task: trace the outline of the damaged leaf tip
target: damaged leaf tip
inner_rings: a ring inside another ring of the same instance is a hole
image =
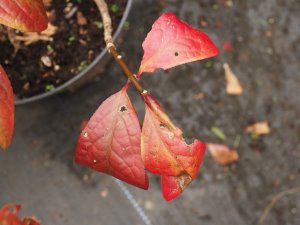
[[[3,225],[40,225],[40,222],[34,217],[27,217],[20,219],[18,216],[18,214],[21,209],[21,205],[15,204],[7,204],[0,208],[0,224]]]
[[[46,29],[48,24],[48,21],[45,9],[42,0],[13,0],[15,1],[7,0],[0,0],[0,24],[1,24],[23,31],[40,32]]]
[[[182,131],[173,124],[167,114],[162,109],[154,98],[148,94],[144,96],[144,98],[146,105],[146,112],[142,129],[142,137],[141,146],[142,158],[147,169],[148,170],[153,173],[161,176],[162,182],[162,193],[165,199],[168,201],[178,196],[191,182],[195,178],[203,158],[205,151],[205,143],[198,140],[196,140],[190,145],[186,144],[186,143],[182,136]]]

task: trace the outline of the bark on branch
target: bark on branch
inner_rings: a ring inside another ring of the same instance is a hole
[[[112,23],[108,8],[106,3],[105,0],[94,0],[97,5],[102,17],[104,28],[104,38],[108,52],[111,54],[120,66],[125,74],[139,93],[141,94],[145,94],[147,92],[143,87],[136,77],[131,71],[127,65],[122,58],[122,57],[118,52],[113,42],[112,35]]]

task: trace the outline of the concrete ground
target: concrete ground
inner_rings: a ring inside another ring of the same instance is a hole
[[[16,125],[13,143],[9,151],[0,153],[0,205],[9,202],[21,203],[24,207],[22,211],[23,215],[34,214],[42,221],[42,225],[136,225],[140,224],[175,225],[193,224],[210,225],[249,225],[256,224],[270,201],[281,192],[300,187],[300,90],[300,22],[299,18],[300,4],[297,0],[285,1],[281,0],[229,1],[205,0],[173,1],[135,0],[129,19],[130,29],[124,34],[124,42],[119,47],[132,69],[137,70],[142,53],[141,44],[153,21],[164,11],[172,11],[182,19],[197,27],[208,24],[200,29],[206,31],[220,48],[225,40],[229,40],[233,46],[233,52],[222,52],[218,57],[177,67],[166,72],[159,70],[152,76],[145,75],[141,81],[158,99],[174,121],[185,133],[188,138],[196,137],[207,142],[220,142],[211,131],[212,126],[219,127],[228,137],[223,143],[232,146],[238,134],[242,140],[237,148],[240,158],[238,162],[226,169],[218,165],[207,152],[198,177],[178,199],[168,203],[161,197],[159,179],[150,175],[150,188],[148,192],[116,182],[111,177],[93,172],[72,162],[80,124],[84,120],[89,118],[103,100],[120,89],[126,80],[115,62],[110,63],[105,74],[75,93],[58,95],[48,99],[16,108]],[[282,195],[269,212],[263,224],[282,225],[300,225],[300,192],[295,192],[288,195]],[[233,97],[226,94],[223,68],[223,62],[228,62],[244,87],[243,96]],[[270,134],[255,140],[244,132],[245,126],[257,121],[268,121],[272,130]],[[132,90],[130,94],[139,114],[143,113],[143,105],[138,95]],[[206,97],[197,100],[194,95],[202,91]],[[220,2],[227,3],[224,7]]]

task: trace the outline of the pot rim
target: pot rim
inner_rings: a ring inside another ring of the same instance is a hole
[[[48,92],[45,92],[41,94],[35,95],[34,96],[22,99],[15,98],[15,105],[20,105],[28,103],[37,101],[48,97],[63,91],[64,90],[78,80],[87,74],[93,68],[100,62],[107,53],[107,49],[105,47],[98,56],[83,70],[78,74],[66,82],[61,85],[57,87],[53,90]],[[124,24],[126,21],[128,17],[131,8],[132,2],[132,0],[127,0],[127,2],[123,16],[120,22],[116,31],[113,35],[113,41],[115,41],[120,34],[120,33],[123,28]]]

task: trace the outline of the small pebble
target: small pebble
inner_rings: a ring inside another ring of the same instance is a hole
[[[51,67],[52,65],[52,64],[51,60],[49,56],[42,56],[41,59],[42,63],[47,67]]]
[[[144,204],[145,209],[150,210],[152,210],[154,207],[154,203],[152,201],[148,200],[146,200]]]
[[[108,191],[109,190],[105,189],[100,192],[100,196],[103,198],[106,198],[108,195]]]

